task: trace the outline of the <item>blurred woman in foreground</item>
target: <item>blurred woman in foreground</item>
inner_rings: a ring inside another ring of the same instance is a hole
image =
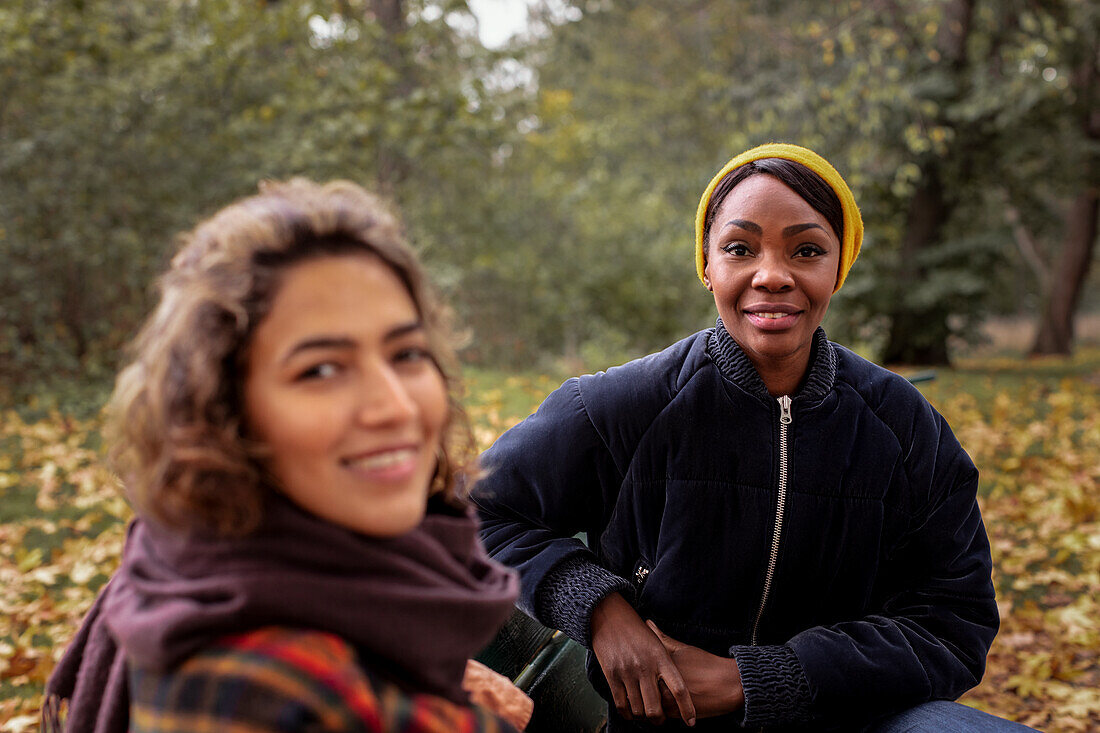
[[[517,587],[513,575],[485,557],[462,488],[476,470],[468,425],[456,399],[446,324],[394,219],[375,198],[354,184],[295,181],[262,186],[260,194],[232,204],[188,234],[162,281],[162,299],[134,345],[134,361],[120,374],[111,405],[115,461],[139,518],[130,527],[121,567],[104,590],[48,683],[45,728],[60,728],[60,701],[68,700],[65,730],[442,731],[512,730],[493,714],[471,704],[462,682],[468,659],[487,643],[510,612]]]

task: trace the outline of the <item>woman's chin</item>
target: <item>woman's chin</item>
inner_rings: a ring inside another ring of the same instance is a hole
[[[340,511],[311,512],[320,518],[363,535],[379,538],[391,538],[403,535],[417,527],[425,518],[427,506],[427,489],[423,491],[390,497],[389,501],[373,497],[370,502],[347,506]],[[309,511],[310,507],[302,507]]]

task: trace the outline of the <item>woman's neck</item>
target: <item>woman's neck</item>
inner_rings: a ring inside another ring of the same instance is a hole
[[[769,394],[774,397],[786,395],[793,396],[803,381],[809,368],[811,349],[807,347],[785,357],[775,358],[763,358],[758,355],[746,351],[746,354],[756,369]]]

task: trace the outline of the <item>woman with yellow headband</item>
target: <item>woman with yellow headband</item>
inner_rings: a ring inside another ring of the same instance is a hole
[[[715,297],[717,324],[660,352],[602,373],[571,379],[550,395],[536,413],[503,435],[483,458],[490,473],[476,492],[486,546],[496,558],[522,571],[521,609],[590,648],[589,677],[610,703],[608,731],[671,729],[729,730],[739,726],[777,730],[995,730],[1022,727],[950,702],[979,681],[998,624],[988,542],[976,500],[977,472],[944,420],[907,381],[829,341],[820,326],[833,293],[840,288],[862,245],[862,219],[850,190],[835,168],[815,153],[799,146],[772,143],[737,156],[718,172],[702,196],[696,218],[696,265],[700,280]]]

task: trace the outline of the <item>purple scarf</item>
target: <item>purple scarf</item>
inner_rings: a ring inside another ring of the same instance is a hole
[[[429,513],[419,527],[397,538],[369,538],[314,517],[281,497],[269,502],[261,529],[243,538],[186,537],[139,519],[131,525],[121,567],[101,593],[47,685],[43,714],[45,730],[58,729],[57,708],[60,699],[70,700],[65,729],[109,733],[128,729],[128,665],[160,671],[169,670],[220,637],[269,625],[283,625],[334,633],[350,643],[361,655],[408,689],[438,695],[461,704],[469,704],[461,683],[466,661],[485,646],[510,614],[519,584],[515,573],[489,560],[478,538],[474,514]]]

